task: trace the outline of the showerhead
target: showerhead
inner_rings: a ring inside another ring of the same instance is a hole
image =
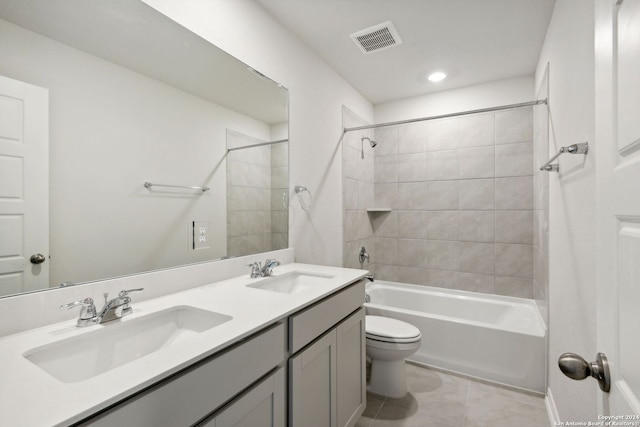
[[[377,142],[376,142],[372,140],[368,137],[362,137],[361,140],[362,143],[364,143],[364,140],[368,140],[371,147],[374,148],[377,146]]]
[[[364,151],[364,141],[367,140],[368,140],[371,147],[374,148],[377,144],[376,142],[372,140],[369,137],[363,136],[361,138],[361,159],[363,159],[365,158]]]
[[[368,137],[363,136],[362,138],[361,136],[361,158],[364,159],[364,141],[367,140],[368,140],[370,145],[372,148],[376,147],[377,143]]]

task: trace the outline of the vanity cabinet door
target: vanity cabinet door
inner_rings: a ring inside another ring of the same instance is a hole
[[[336,396],[337,398],[336,387],[337,372],[336,363],[336,331],[333,329],[301,352],[289,359],[289,376],[290,381],[289,394],[289,426],[294,427],[333,427],[337,425]]]
[[[336,328],[337,350],[337,411],[338,427],[354,426],[366,407],[366,350],[365,309],[361,308],[345,320]]]
[[[286,418],[285,401],[285,376],[283,368],[279,368],[277,371],[255,386],[220,411],[212,418],[201,423],[196,427],[284,427]]]
[[[290,385],[289,394],[290,426],[353,427],[366,407],[365,334],[365,310],[360,308],[319,339],[289,359]]]

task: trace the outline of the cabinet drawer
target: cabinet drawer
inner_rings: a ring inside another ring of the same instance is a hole
[[[285,381],[284,368],[281,367],[275,372],[227,405],[213,416],[195,427],[281,427],[285,426],[286,409],[285,404]]]
[[[333,295],[300,312],[289,317],[289,350],[291,354],[295,353],[309,343],[324,333],[337,323],[354,311],[364,303],[365,289],[365,281],[360,281]]]
[[[205,417],[278,365],[284,361],[285,337],[284,325],[281,323],[257,335],[178,374],[86,421],[80,425],[110,426],[117,425],[154,426],[181,426],[192,425]]]

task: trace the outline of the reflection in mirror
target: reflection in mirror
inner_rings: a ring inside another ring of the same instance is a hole
[[[0,296],[57,286],[64,282],[85,282],[233,256],[227,224],[242,228],[228,216],[227,128],[261,142],[287,138],[288,91],[138,0],[0,0],[0,109],[4,112],[25,111],[25,115],[12,114],[16,122],[0,128],[0,180],[8,184],[0,186]],[[278,249],[287,245],[285,209],[270,212],[271,239]],[[288,187],[286,165],[271,153],[271,167],[282,168],[268,178],[284,192]],[[36,205],[35,212],[45,215],[35,228],[27,222],[35,215],[21,208]],[[210,187],[209,191],[177,187],[143,186],[146,181],[168,185]],[[31,144],[44,144],[39,160],[31,158]],[[45,190],[39,200],[30,199],[34,182]],[[262,247],[246,244],[238,254],[263,251]],[[46,255],[43,264],[30,263],[30,256],[40,253]],[[38,93],[34,100],[20,95]],[[251,210],[243,213],[247,225]],[[287,143],[276,145],[286,152]],[[30,121],[41,120],[31,128]]]
[[[229,256],[242,256],[250,254],[286,248],[288,240],[288,141],[284,139],[266,142],[235,131],[227,130],[228,153],[227,160],[227,252]]]

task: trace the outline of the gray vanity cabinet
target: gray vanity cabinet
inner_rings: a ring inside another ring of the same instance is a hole
[[[353,426],[365,409],[366,401],[364,347],[361,340],[364,336],[364,309],[361,308],[323,336],[289,360],[290,392],[290,426],[318,427]]]
[[[366,407],[366,351],[365,308],[360,308],[357,312],[346,319],[336,328],[337,350],[337,418],[339,427],[354,426]]]
[[[365,352],[365,311],[361,306],[364,298],[364,283],[358,283],[290,318],[290,331],[289,340],[293,350],[306,344],[289,359],[289,426],[294,427],[352,427],[364,410],[366,403]],[[325,332],[321,336],[307,344],[306,339],[319,336],[309,330]]]
[[[285,372],[283,367],[278,370],[244,393],[218,412],[212,417],[197,425],[197,427],[281,427],[285,425],[286,419]]]
[[[337,376],[336,359],[337,348],[336,331],[332,330],[307,348],[289,360],[290,392],[290,426],[321,427],[337,426]]]
[[[234,397],[243,393],[260,379],[282,364],[286,357],[285,330],[283,323],[278,323],[239,343],[229,349],[220,352],[180,372],[94,416],[80,424],[84,426],[103,426],[170,427],[195,425],[228,402]],[[283,404],[278,410],[282,412],[283,419],[285,408]],[[283,388],[285,378],[281,378]]]
[[[223,427],[353,427],[366,406],[365,371],[365,341],[364,282],[357,282],[289,316],[286,324],[281,321],[201,361],[77,424],[84,426],[101,426],[172,427],[176,426]]]

